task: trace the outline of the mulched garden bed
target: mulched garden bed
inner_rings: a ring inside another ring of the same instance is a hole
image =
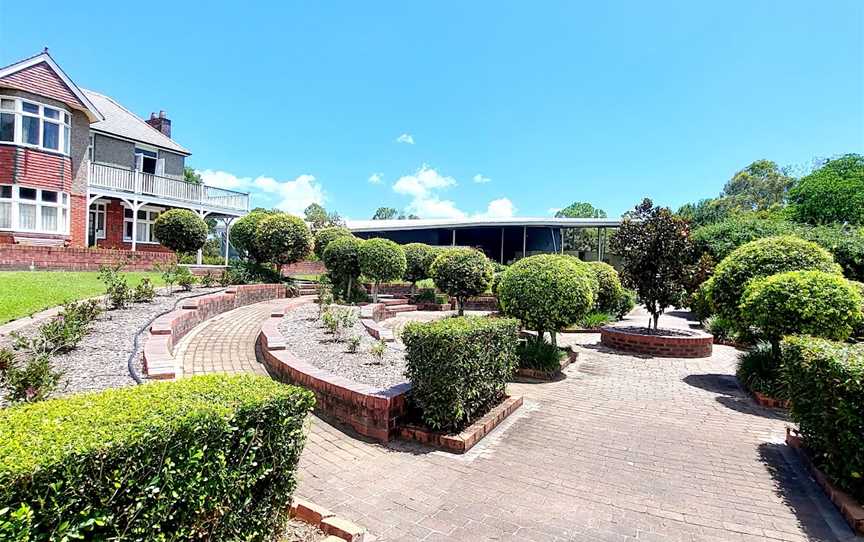
[[[357,312],[358,318],[352,329],[342,331],[343,341],[339,342],[321,323],[318,316],[319,310],[317,305],[306,304],[288,312],[282,321],[279,328],[285,339],[286,350],[308,363],[316,367],[356,382],[382,388],[387,388],[405,381],[405,369],[406,365],[404,351],[398,343],[385,343],[384,355],[380,359],[369,352],[378,341],[369,335],[359,320],[359,309],[355,307],[350,308]],[[348,352],[348,339],[353,336],[360,337],[360,345],[355,353]]]
[[[130,304],[127,308],[103,312],[91,326],[89,332],[72,351],[54,356],[51,361],[54,368],[64,373],[58,386],[51,396],[58,397],[82,392],[95,391],[134,385],[135,381],[129,373],[127,360],[132,351],[135,334],[151,319],[159,314],[172,309],[178,300],[208,292],[215,291],[220,288],[199,288],[189,292],[176,292],[169,295],[164,288],[158,288],[156,297],[152,303]],[[25,336],[33,336],[41,322],[20,329],[19,333]],[[4,337],[0,342],[0,347],[11,345],[12,337]],[[0,388],[0,406],[6,406],[2,396],[6,391]],[[139,360],[138,371],[142,371]]]

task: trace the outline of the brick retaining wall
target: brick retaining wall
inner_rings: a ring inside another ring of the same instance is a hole
[[[323,274],[327,271],[322,261],[304,261],[288,265],[283,267],[283,275],[289,276],[298,274],[309,275],[318,275]]]
[[[26,270],[32,266],[37,270],[96,271],[103,265],[114,265],[125,261],[125,271],[143,271],[153,269],[156,264],[167,264],[175,261],[175,255],[170,252],[131,251],[87,248],[30,246],[0,243],[0,269],[9,270]]]
[[[602,344],[614,349],[659,357],[680,358],[700,358],[712,356],[713,336],[707,333],[692,331],[692,336],[685,336],[643,335],[612,326],[607,326],[600,329]]]
[[[171,379],[182,375],[182,368],[175,359],[173,353],[174,345],[193,328],[202,322],[217,315],[239,307],[272,299],[286,297],[286,288],[282,284],[256,284],[230,287],[222,292],[184,300],[178,309],[170,312],[156,319],[150,326],[149,333],[144,336],[143,345],[143,352],[145,372],[150,379]]]

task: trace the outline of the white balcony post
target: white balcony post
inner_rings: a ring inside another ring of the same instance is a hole
[[[231,225],[234,219],[229,217],[225,219],[225,266],[227,267],[229,264],[229,250],[230,246],[229,242],[230,230]]]
[[[137,218],[138,204],[136,200],[132,200],[132,224],[131,245],[131,249],[133,252],[137,251]]]

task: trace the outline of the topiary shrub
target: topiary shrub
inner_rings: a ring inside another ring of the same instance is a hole
[[[0,410],[0,533],[4,540],[266,540],[277,536],[287,519],[286,505],[296,485],[295,471],[305,440],[304,421],[315,402],[311,392],[262,377],[213,375],[86,394]]]
[[[448,295],[456,298],[459,316],[464,315],[464,305],[468,298],[482,294],[489,286],[493,276],[493,269],[487,257],[478,250],[467,248],[453,248],[444,250],[436,257],[431,266],[430,271],[431,276],[436,286]]]
[[[405,252],[406,262],[406,270],[404,275],[404,279],[412,283],[412,292],[416,287],[417,282],[431,277],[430,270],[432,264],[441,250],[423,243],[410,243],[403,246]]]
[[[281,269],[282,265],[294,263],[306,259],[313,247],[313,238],[311,232],[302,219],[285,213],[276,213],[265,217],[258,223],[255,235],[255,241],[256,251],[268,261],[274,263]]]
[[[406,325],[402,333],[402,339],[405,345],[407,367],[405,373],[412,385],[411,400],[419,409],[424,423],[435,430],[458,431],[484,414],[504,398],[506,383],[516,366],[517,322],[511,319],[497,318],[457,317],[427,323],[413,322]]]
[[[552,344],[556,344],[556,331],[577,322],[591,310],[595,302],[594,293],[596,286],[594,275],[585,264],[574,258],[567,256],[544,254],[521,259],[515,263],[505,272],[499,288],[499,301],[505,314],[519,319],[525,327],[538,332],[538,339],[542,340],[545,331],[551,332]]]
[[[361,273],[360,262],[360,251],[364,241],[354,236],[341,236],[330,241],[324,251],[322,259],[336,286],[343,292],[344,299],[350,301],[355,284]]]
[[[196,252],[204,246],[209,232],[209,228],[204,220],[196,213],[187,209],[172,209],[160,214],[155,221],[153,233],[162,245],[176,252]]]
[[[359,255],[360,261],[360,267],[362,274],[373,281],[373,301],[377,303],[378,299],[378,289],[381,282],[401,279],[404,275],[407,264],[404,251],[401,246],[391,240],[380,238],[373,238],[364,242],[360,249]]]
[[[792,236],[782,236],[760,239],[746,244],[735,250],[720,262],[716,269],[710,291],[710,301],[717,314],[733,321],[741,320],[740,304],[742,295],[747,284],[751,280],[788,271],[803,270],[815,270],[839,274],[840,270],[829,253],[815,244]]]
[[[838,340],[846,340],[862,319],[861,307],[862,300],[857,288],[840,275],[816,271],[792,271],[750,281],[745,289],[740,308],[745,322],[757,328],[774,347],[776,356],[779,360],[779,343],[783,336],[790,334],[801,334]]]
[[[596,295],[594,308],[598,311],[606,313],[615,313],[619,297],[623,295],[623,288],[617,271],[610,265],[606,263],[597,261],[583,263],[594,276],[598,286]]]
[[[864,405],[864,345],[851,345],[807,337],[790,336],[784,339],[782,347],[783,373],[789,396],[791,419],[796,422],[815,463],[834,483],[860,502],[864,502]]]
[[[266,254],[259,253],[259,248],[256,242],[256,234],[259,223],[264,219],[278,212],[257,208],[239,219],[231,226],[229,234],[230,244],[241,254],[259,263],[266,261]]]
[[[340,226],[335,226],[331,227],[325,227],[315,232],[314,237],[314,253],[318,258],[320,260],[324,261],[324,253],[329,243],[338,238],[343,237],[353,237],[352,232],[347,228]]]

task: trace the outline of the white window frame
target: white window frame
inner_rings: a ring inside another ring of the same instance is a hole
[[[146,219],[141,219],[137,217],[137,213],[133,213],[133,218],[126,217],[126,211],[133,209],[125,203],[123,203],[123,241],[127,243],[133,242],[131,236],[127,237],[127,223],[132,223],[133,219],[137,221],[137,233],[146,230],[148,234],[147,237],[151,240],[137,240],[136,244],[160,244],[153,234],[153,228],[156,218],[150,218],[150,213],[155,212],[159,214],[165,211],[165,208],[155,206],[147,205],[140,207],[138,211],[144,211],[148,213]]]
[[[0,109],[0,113],[13,114],[14,118],[13,141],[0,141],[0,145],[15,145],[42,150],[53,153],[69,156],[71,148],[71,123],[72,115],[70,111],[64,108],[17,96],[10,96],[0,95],[0,100],[10,100],[14,102],[14,109]],[[23,139],[23,121],[25,117],[38,119],[38,130],[39,140],[38,144],[27,143]],[[53,149],[44,146],[45,138],[45,123],[58,124],[58,149]],[[59,111],[59,118],[55,119],[45,116],[45,108]],[[37,106],[37,113],[24,112],[24,103],[32,104]]]
[[[12,185],[12,199],[4,198],[0,201],[11,202],[11,228],[0,228],[0,231],[20,232],[56,235],[69,235],[70,213],[70,198],[69,193],[56,190],[52,190],[29,187],[22,187],[18,185]],[[35,224],[36,228],[28,229],[20,226],[20,204],[36,206]],[[44,208],[57,208],[57,222],[60,228],[55,231],[46,230],[42,229],[42,216]],[[32,189],[36,191],[36,200],[20,199],[20,189]],[[57,194],[57,202],[42,201],[43,192],[53,192]]]
[[[107,227],[107,204],[104,202],[96,202],[91,204],[91,208],[87,211],[94,213],[95,220],[93,220],[94,227],[95,239],[106,239]],[[98,219],[101,214],[103,230],[99,230],[98,227],[99,220]]]

